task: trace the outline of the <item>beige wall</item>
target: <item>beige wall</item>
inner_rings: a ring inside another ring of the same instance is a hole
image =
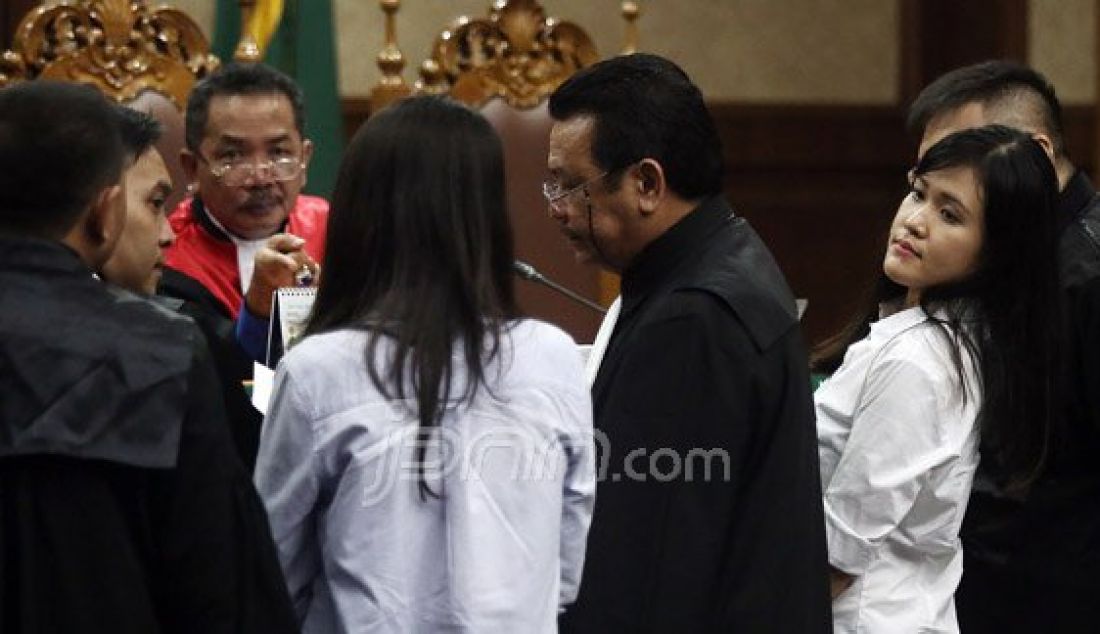
[[[1097,0],[1030,0],[1029,11],[1029,61],[1038,70],[1047,75],[1054,85],[1064,104],[1087,104],[1093,102],[1096,94],[1097,74],[1095,59],[1096,53]]]
[[[710,98],[757,102],[893,103],[898,94],[898,43],[900,0],[641,0],[643,15],[639,22],[643,49],[673,57],[691,73]],[[1050,77],[1066,104],[1093,103],[1097,80],[1096,52],[1097,0],[1029,0],[1029,61]],[[382,15],[376,0],[335,0],[342,93],[351,96],[366,96],[379,77],[375,61],[382,39]],[[398,19],[399,42],[408,62],[404,76],[410,83],[436,32],[454,15],[484,15],[491,0],[404,0]],[[575,20],[589,29],[602,55],[612,54],[621,48],[624,27],[614,0],[543,0],[550,14]],[[209,32],[214,16],[213,0],[169,0],[193,16]]]
[[[668,56],[684,66],[710,98],[764,102],[890,103],[896,98],[898,57],[895,34],[898,27],[898,0],[640,0],[643,14],[639,21],[642,49]],[[348,96],[367,96],[380,75],[375,60],[382,43],[382,13],[376,0],[335,0],[341,92]],[[407,61],[404,77],[411,83],[437,32],[458,15],[486,16],[491,0],[405,0],[398,15],[398,41]],[[603,57],[619,52],[625,31],[617,2],[609,0],[543,0],[550,15],[575,21],[586,27]],[[214,21],[212,0],[171,0],[210,32]]]
[[[639,24],[642,49],[666,55],[684,66],[710,98],[767,102],[786,101],[888,103],[897,98],[897,0],[659,0],[643,1]],[[374,0],[337,0],[342,90],[349,95],[367,95],[379,75],[374,60],[381,43],[381,12]],[[451,16],[487,14],[488,0],[405,0],[398,18],[399,45],[409,61],[404,77],[414,80],[416,67],[428,51],[435,35]],[[544,0],[549,14],[580,23],[593,37],[602,56],[618,53],[623,44],[624,28],[617,2],[585,0]]]

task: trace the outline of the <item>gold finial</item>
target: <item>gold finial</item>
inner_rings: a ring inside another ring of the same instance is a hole
[[[626,28],[625,41],[622,54],[627,55],[637,52],[639,36],[636,21],[640,14],[640,9],[637,2],[630,0],[624,0],[621,4],[621,12],[623,17],[626,22]]]
[[[234,59],[239,62],[251,63],[261,61],[262,57],[259,47],[248,27],[251,21],[252,15],[255,9],[256,0],[238,0],[241,13],[241,29],[239,42],[234,53]]]
[[[400,0],[380,0],[380,6],[385,14],[385,38],[382,49],[377,56],[377,64],[382,74],[381,78],[372,90],[370,98],[370,107],[372,113],[401,98],[407,96],[411,91],[401,74],[405,65],[405,59],[397,44],[395,13],[400,9]]]

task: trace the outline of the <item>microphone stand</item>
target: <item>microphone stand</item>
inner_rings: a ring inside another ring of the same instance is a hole
[[[548,287],[565,296],[601,314],[606,314],[606,310],[598,304],[563,286],[547,278],[531,265],[521,260],[514,260],[514,270],[523,279],[541,284]]]

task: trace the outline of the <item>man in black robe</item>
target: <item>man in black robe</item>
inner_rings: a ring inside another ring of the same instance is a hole
[[[579,599],[562,618],[562,632],[831,632],[823,517],[815,429],[807,364],[792,296],[770,253],[744,219],[738,218],[721,195],[723,170],[720,142],[700,93],[681,69],[660,57],[638,54],[605,61],[576,74],[556,91],[548,104],[553,120],[548,161],[550,179],[544,187],[550,210],[581,261],[592,261],[622,275],[621,309],[593,386],[600,478]]]
[[[0,90],[0,551],[0,632],[292,632],[296,627],[261,503],[234,453],[224,418],[215,372],[192,322],[128,292],[112,289],[92,276],[112,254],[125,224],[125,191],[119,180],[127,158],[120,138],[118,110],[92,88],[36,80]]]

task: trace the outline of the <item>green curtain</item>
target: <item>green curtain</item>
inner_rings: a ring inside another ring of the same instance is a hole
[[[315,149],[308,176],[306,192],[327,197],[332,191],[344,145],[344,133],[338,88],[332,4],[330,0],[284,0],[283,17],[263,60],[293,77],[303,89],[306,102],[306,136],[314,141]],[[239,6],[237,0],[218,0],[215,28],[212,49],[223,60],[231,60],[241,29]]]

